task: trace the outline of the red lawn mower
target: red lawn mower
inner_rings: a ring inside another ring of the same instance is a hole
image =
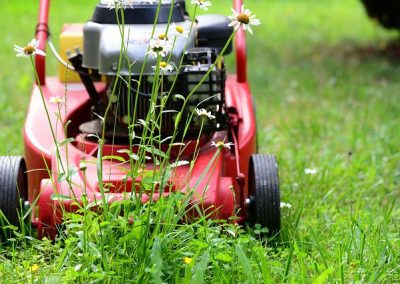
[[[19,212],[29,207],[31,226],[37,230],[38,237],[55,238],[63,221],[63,210],[74,211],[76,207],[69,198],[54,198],[54,196],[73,196],[77,201],[85,194],[90,201],[101,200],[104,193],[110,203],[138,194],[141,187],[141,176],[127,176],[131,165],[136,162],[124,151],[131,146],[134,152],[140,148],[131,133],[141,134],[144,130],[144,125],[126,122],[127,113],[133,114],[136,121],[145,119],[151,107],[148,96],[152,92],[154,77],[154,59],[146,55],[149,45],[149,36],[156,22],[156,32],[165,30],[169,21],[186,28],[192,27],[192,31],[185,40],[186,44],[177,39],[170,56],[171,60],[179,61],[182,57],[184,67],[174,72],[178,79],[174,85],[168,76],[164,76],[163,83],[186,100],[185,106],[182,99],[169,98],[166,104],[171,112],[163,112],[163,124],[159,126],[161,137],[169,137],[174,133],[187,145],[183,150],[181,145],[172,148],[169,154],[171,161],[178,158],[189,161],[193,161],[193,152],[198,150],[195,162],[178,166],[163,186],[158,186],[151,196],[142,192],[139,197],[143,203],[165,197],[174,192],[184,192],[194,188],[198,194],[193,195],[192,202],[200,204],[201,208],[214,210],[212,218],[227,219],[238,214],[238,223],[258,224],[269,229],[269,234],[276,234],[280,229],[280,201],[278,171],[275,158],[270,155],[256,154],[256,125],[253,100],[247,80],[246,67],[246,44],[244,31],[240,30],[236,33],[235,46],[237,74],[227,74],[223,63],[213,64],[233,31],[228,18],[220,15],[199,15],[194,23],[189,19],[184,0],[175,0],[173,4],[130,4],[119,11],[127,31],[124,54],[134,63],[130,65],[119,62],[121,51],[121,37],[118,14],[102,1],[96,6],[91,20],[84,24],[68,24],[64,26],[60,39],[60,54],[68,63],[68,68],[61,64],[59,77],[46,77],[44,56],[36,56],[37,82],[34,86],[23,131],[25,151],[25,157],[0,157],[0,210],[9,222],[3,219],[2,226],[19,225]],[[50,41],[48,24],[49,0],[41,0],[36,36],[40,43],[39,49],[44,50],[47,42],[54,49]],[[205,122],[199,139],[199,122],[190,118],[195,108],[201,108],[213,113],[215,119]],[[204,179],[204,170],[215,155],[217,142],[233,145],[223,148]],[[62,109],[62,118],[51,114],[59,112],[59,104],[49,103],[50,98],[63,95],[67,97]],[[145,162],[144,171],[154,171],[157,167],[153,159]],[[239,11],[243,0],[234,0],[234,7]],[[50,114],[51,128],[45,111],[44,102]],[[181,123],[176,123],[177,111],[181,111]],[[232,46],[224,49],[224,56],[232,52]],[[98,163],[102,163],[102,176],[99,177]],[[104,159],[104,157],[122,157],[119,159]],[[107,184],[107,193],[100,192]],[[68,170],[69,180],[63,178]],[[109,94],[116,93],[117,101]],[[123,163],[120,159],[128,159],[129,163]],[[194,88],[205,77],[200,87]],[[111,110],[105,118],[108,105]],[[165,147],[171,142],[165,138]],[[102,144],[97,137],[102,137]]]

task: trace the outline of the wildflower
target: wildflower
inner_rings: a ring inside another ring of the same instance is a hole
[[[106,4],[109,9],[118,9],[123,8],[127,6],[132,6],[135,1],[133,0],[104,0],[100,3],[105,4]]]
[[[193,4],[197,5],[202,9],[206,11],[208,10],[208,6],[209,7],[212,5],[210,1],[200,0],[191,0],[191,4]]]
[[[111,9],[117,8],[117,9],[121,8],[125,8],[127,6],[133,7],[133,5],[142,4],[152,4],[159,3],[159,0],[102,0],[101,3],[107,5],[108,8]],[[171,0],[161,0],[161,4],[171,4]]]
[[[199,109],[196,108],[195,110],[198,116],[207,118],[211,120],[216,118],[215,116],[210,113],[212,112],[208,112],[205,108]]]
[[[159,55],[162,57],[164,57],[171,51],[172,47],[168,40],[157,38],[156,39],[152,39],[150,42],[150,50],[146,53],[152,55],[153,57],[157,57]]]
[[[123,122],[121,123],[128,124],[130,123],[130,117],[128,115],[124,115],[121,120]]]
[[[189,32],[185,30],[183,26],[177,25],[174,23],[173,24],[174,30],[176,35],[179,36],[181,36],[187,38],[189,34]]]
[[[233,26],[235,30],[237,30],[242,26],[244,31],[248,30],[250,34],[254,34],[251,28],[251,24],[252,25],[256,26],[261,24],[259,20],[260,19],[256,19],[256,15],[252,15],[252,13],[249,9],[245,9],[243,4],[239,13],[232,8],[233,15],[229,16],[231,22],[228,26]]]
[[[173,72],[174,68],[172,65],[167,63],[168,62],[161,61],[158,66],[163,73],[168,72]],[[157,66],[152,66],[153,70],[155,71],[157,68]]]
[[[226,143],[223,142],[225,141],[220,141],[216,142],[212,141],[211,146],[214,146],[219,149],[225,148],[227,149],[231,149],[231,146],[235,145],[234,144],[230,142]]]
[[[193,258],[188,257],[184,257],[184,261],[186,265],[187,263],[187,265],[192,263],[193,259]]]
[[[280,202],[280,208],[286,208],[290,209],[292,206],[290,203],[282,202]]]
[[[38,54],[36,55],[46,56],[45,52],[37,48],[39,45],[39,41],[35,39],[32,39],[25,47],[21,47],[16,45],[14,45],[14,49],[17,53],[17,57],[28,57]]]
[[[49,103],[54,104],[61,104],[65,103],[65,97],[61,97],[57,95],[55,96],[53,96],[49,98]]]
[[[317,169],[306,168],[304,171],[306,175],[315,175],[317,173]]]
[[[35,272],[39,270],[40,266],[38,264],[34,264],[30,267],[30,271],[33,272]]]
[[[79,164],[79,170],[84,171],[88,170],[87,169],[87,164],[83,159]]]
[[[156,37],[160,40],[168,40],[169,39],[167,35],[163,33],[160,34]]]

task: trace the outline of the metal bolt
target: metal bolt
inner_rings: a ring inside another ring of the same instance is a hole
[[[245,201],[244,206],[245,204],[245,208],[248,208],[246,209],[250,208],[251,204],[251,199],[250,198],[246,198]]]

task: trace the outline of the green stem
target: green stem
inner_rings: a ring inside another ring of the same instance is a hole
[[[36,71],[36,66],[34,60],[34,56],[30,54],[30,59],[32,66],[35,75],[36,83],[39,89],[40,95],[45,112],[49,125],[51,133],[56,149],[56,154],[63,172],[65,172],[65,169],[62,162],[61,155],[59,149],[55,132],[52,125],[50,115],[48,110],[46,101],[44,97],[43,90],[40,82],[39,77]]]

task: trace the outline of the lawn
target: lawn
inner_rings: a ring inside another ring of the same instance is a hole
[[[249,77],[257,108],[259,152],[276,154],[278,160],[281,181],[282,201],[290,203],[292,208],[283,208],[283,227],[280,237],[272,242],[258,240],[254,232],[240,232],[230,239],[213,224],[203,225],[209,232],[207,246],[191,242],[191,233],[184,228],[175,236],[183,236],[183,241],[172,244],[166,249],[148,256],[150,264],[156,256],[164,261],[163,274],[167,282],[190,282],[192,272],[194,281],[258,283],[262,282],[325,283],[348,282],[391,283],[400,281],[400,103],[400,46],[397,32],[383,30],[367,18],[361,4],[356,0],[269,0],[251,0],[248,6],[260,18],[262,25],[254,29],[254,36],[248,36]],[[24,45],[32,38],[36,20],[37,1],[13,0],[2,4],[0,60],[0,154],[22,154],[21,130],[32,84],[32,75],[28,61],[14,57],[13,44]],[[78,271],[79,255],[66,257],[69,244],[25,242],[22,248],[0,247],[0,283],[23,283],[36,277],[42,281],[86,281],[93,280],[117,282],[130,278],[112,278],[125,273],[100,264],[85,274]],[[85,1],[72,0],[68,1],[52,1],[51,28],[56,40],[63,22],[83,22],[90,18],[95,0]],[[225,1],[213,1],[212,13],[230,14],[230,5]],[[143,267],[144,279],[155,279],[153,269]],[[184,263],[172,264],[186,255],[195,261],[186,267]],[[50,60],[48,71],[55,75],[55,60]],[[228,58],[228,66],[234,66],[232,58]],[[118,267],[124,267],[119,259]],[[194,249],[193,254],[185,250]]]

